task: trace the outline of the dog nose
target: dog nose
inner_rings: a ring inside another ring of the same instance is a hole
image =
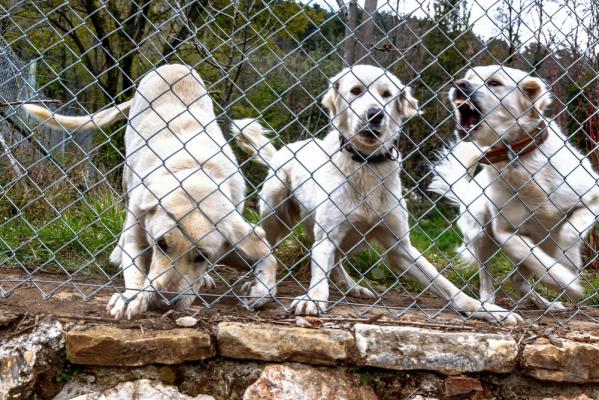
[[[467,80],[463,79],[460,79],[455,82],[456,85],[462,92],[467,93],[471,92],[471,88],[470,84]]]
[[[382,121],[384,117],[384,112],[382,108],[381,108],[374,107],[367,110],[367,116],[368,122],[377,125],[379,125]]]

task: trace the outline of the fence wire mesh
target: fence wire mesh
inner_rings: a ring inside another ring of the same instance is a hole
[[[599,280],[597,216],[599,212],[599,111],[599,10],[593,0],[341,1],[80,1],[1,1],[0,32],[0,293],[7,298],[25,286],[34,286],[46,300],[66,287],[87,301],[106,291],[111,295],[106,311],[116,318],[133,317],[149,309],[190,306],[194,301],[207,308],[233,301],[249,309],[268,307],[301,314],[335,313],[336,308],[362,317],[385,311],[395,318],[410,313],[431,319],[441,315],[516,323],[522,319],[550,318],[560,324],[576,318],[597,321]]]

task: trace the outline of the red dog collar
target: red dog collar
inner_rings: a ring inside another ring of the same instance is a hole
[[[511,145],[499,146],[494,146],[485,152],[479,162],[486,165],[507,161],[512,161],[516,158],[528,154],[538,148],[548,138],[548,132],[546,123],[542,120],[536,127],[533,132],[525,138],[515,142]]]

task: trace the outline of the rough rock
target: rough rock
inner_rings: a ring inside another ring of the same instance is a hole
[[[266,324],[248,324],[232,322],[223,322],[218,325],[217,338],[221,356],[239,359],[250,359],[268,361],[295,361],[313,364],[334,365],[341,361],[346,360],[354,345],[353,337],[349,332],[338,329],[312,329],[296,327],[284,327]]]
[[[175,329],[163,331],[144,331],[133,329],[122,329],[106,326],[99,326],[84,330],[71,331],[66,334],[66,342],[67,358],[71,363],[78,364],[113,366],[138,366],[150,364],[176,364],[188,361],[202,360],[215,355],[215,348],[211,334],[193,329]]]
[[[189,316],[184,316],[186,317],[181,317],[177,319],[176,320],[176,325],[180,327],[192,327],[196,325],[198,321],[196,318]]]
[[[12,313],[0,312],[0,327],[4,327],[9,325],[13,322],[18,319],[18,316]]]
[[[99,392],[92,392],[73,398],[73,400],[128,400],[132,399],[139,400],[214,400],[214,397],[207,395],[200,395],[193,397],[180,393],[176,387],[172,386],[167,386],[159,382],[153,381],[146,379],[142,379],[134,381],[121,383],[112,388]]]
[[[64,338],[62,332],[62,326],[58,321],[42,323],[31,332],[4,342],[0,346],[0,398],[26,398],[30,396],[38,376],[54,368],[61,361],[61,354],[64,349]]]
[[[356,324],[354,329],[357,349],[361,358],[360,362],[364,365],[397,370],[424,370],[435,371],[451,375],[455,375],[463,373],[485,371],[503,373],[511,371],[515,367],[518,348],[516,343],[512,337],[507,335],[464,332],[445,332],[409,327],[383,326],[360,324]]]
[[[481,382],[477,379],[472,378],[464,376],[453,376],[445,379],[444,386],[445,384],[445,395],[449,397],[450,396],[454,396],[467,394],[475,391],[478,392],[482,392],[483,388]]]
[[[360,385],[358,376],[341,369],[319,368],[296,364],[278,364],[266,366],[258,380],[248,387],[243,396],[243,400],[327,400],[331,399],[342,400],[374,400],[378,399],[371,387]]]
[[[527,374],[541,380],[578,383],[599,382],[599,342],[591,343],[582,343],[569,340],[562,340],[552,343],[546,339],[541,339],[532,344],[526,345],[523,352],[522,363],[526,370]]]

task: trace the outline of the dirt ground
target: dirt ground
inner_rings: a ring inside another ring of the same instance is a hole
[[[115,280],[85,279],[75,278],[60,274],[37,273],[30,278],[24,272],[4,268],[0,273],[0,286],[5,297],[0,298],[0,314],[13,315],[13,319],[0,324],[5,325],[5,329],[0,329],[0,337],[13,336],[32,327],[40,318],[52,317],[61,319],[115,324],[122,327],[139,327],[143,329],[173,329],[176,317],[184,315],[194,315],[204,327],[212,327],[222,321],[270,322],[278,324],[295,325],[295,315],[285,310],[277,302],[271,302],[263,309],[254,311],[246,309],[234,296],[225,293],[229,290],[224,283],[218,284],[215,290],[207,292],[188,309],[180,311],[156,310],[147,312],[133,320],[114,321],[105,311],[106,305],[116,288],[122,288],[122,281]],[[562,336],[574,331],[599,336],[599,308],[582,308],[550,313],[543,316],[538,312],[519,308],[518,312],[528,321],[524,325],[515,327],[502,326],[476,320],[467,320],[451,309],[442,310],[445,304],[441,299],[429,294],[420,295],[414,307],[412,294],[402,293],[394,289],[385,293],[378,305],[372,305],[372,301],[349,298],[318,319],[324,324],[342,326],[357,322],[396,325],[407,325],[449,330],[471,330],[479,332],[505,332],[520,336],[543,335],[549,334]],[[303,291],[296,281],[287,278],[279,286],[279,302],[287,307],[294,297]],[[331,290],[331,301],[340,300],[341,294]],[[500,299],[498,303],[509,307],[509,299]],[[234,274],[234,271],[224,271],[223,276]],[[52,293],[51,297],[45,298],[42,293]]]

